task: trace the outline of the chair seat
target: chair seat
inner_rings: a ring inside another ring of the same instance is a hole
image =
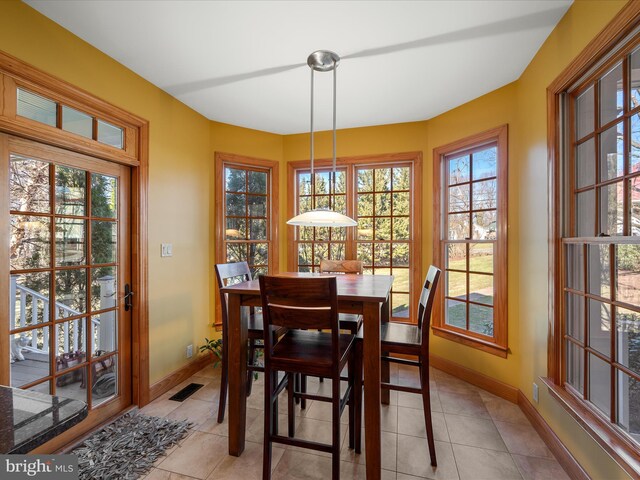
[[[299,330],[289,330],[274,347],[271,359],[274,370],[291,371],[308,375],[332,377],[331,338],[331,333]],[[339,334],[340,360],[340,370],[345,365],[355,336],[346,334]]]
[[[388,322],[381,325],[381,342],[383,346],[387,346],[402,348],[403,350],[410,349],[408,350],[414,349],[419,353],[421,342],[422,330],[416,325],[404,324],[402,323]]]
[[[339,320],[340,328],[344,330],[348,330],[353,333],[357,333],[361,326],[363,321],[362,315],[356,314],[349,314],[339,313]]]

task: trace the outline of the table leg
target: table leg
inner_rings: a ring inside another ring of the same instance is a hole
[[[228,395],[229,401],[228,410],[229,432],[229,455],[240,456],[245,447],[246,407],[247,349],[248,334],[247,329],[247,320],[241,306],[241,295],[229,294],[228,299],[228,335],[229,349],[228,370],[229,386]]]
[[[390,302],[388,297],[387,301],[382,304],[381,315],[381,323],[387,323],[390,319]],[[390,364],[387,362],[381,362],[381,374],[382,382],[389,383],[390,381]],[[381,400],[382,404],[388,405],[390,402],[390,389],[383,389],[381,393]],[[388,352],[382,351],[382,355],[388,355]]]
[[[381,415],[380,405],[381,397],[380,383],[381,379],[380,358],[381,353],[380,344],[380,323],[381,315],[379,303],[365,302],[363,307],[364,325],[363,350],[364,388],[365,439],[366,457],[366,479],[371,480],[379,480],[381,475],[381,427],[380,423]]]

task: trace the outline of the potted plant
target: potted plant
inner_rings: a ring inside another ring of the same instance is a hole
[[[199,347],[200,352],[210,352],[214,359],[214,367],[216,367],[220,364],[220,360],[222,357],[222,339],[209,339],[205,337],[205,344]]]

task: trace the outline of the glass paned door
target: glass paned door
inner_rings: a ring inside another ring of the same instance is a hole
[[[130,340],[131,309],[125,312],[123,294],[126,284],[130,282],[129,213],[129,168],[12,137],[0,136],[3,167],[8,188],[8,202],[2,214],[9,227],[2,235],[8,235],[9,272],[0,271],[5,278],[1,285],[8,285],[8,337],[3,340],[8,347],[8,378],[10,386],[44,392],[85,401],[94,416],[109,415],[131,403]]]

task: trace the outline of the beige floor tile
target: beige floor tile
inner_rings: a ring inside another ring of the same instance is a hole
[[[419,477],[411,475],[409,475],[401,473],[397,473],[397,475],[396,480],[417,480],[424,477]]]
[[[457,415],[448,414],[444,414],[451,443],[479,447],[506,452],[507,449],[497,429],[492,421],[483,419]]]
[[[440,371],[435,370],[435,381],[438,391],[445,391],[455,393],[477,393],[478,388],[464,381]]]
[[[438,480],[455,479],[459,479],[451,445],[450,443],[435,441],[436,453],[437,467],[430,466],[430,458],[426,439],[419,439],[412,437],[402,435],[398,435],[397,472],[400,473]]]
[[[240,457],[236,457],[228,455],[224,457],[215,469],[211,473],[207,479],[213,480],[262,480],[263,456],[263,445],[251,442],[246,442],[245,449]],[[284,449],[274,446],[272,448],[272,473],[284,453]]]
[[[418,409],[423,409],[422,396],[421,394],[404,392],[396,392],[398,396],[397,403],[398,406],[413,408]],[[442,412],[442,408],[438,393],[436,389],[430,390],[431,411]]]
[[[491,395],[491,397],[483,397],[481,396],[492,419],[495,421],[521,424],[526,425],[530,425],[530,423],[518,405],[510,402],[509,401],[499,397]]]
[[[182,402],[180,406],[167,415],[166,418],[176,420],[188,420],[194,423],[195,426],[199,426],[208,420],[214,418],[217,414],[217,405],[212,403],[190,398],[189,398]]]
[[[160,469],[169,471],[202,479],[206,478],[227,454],[228,450],[228,443],[226,438],[202,432],[196,431],[184,442],[169,455],[159,466]]]
[[[297,424],[294,438],[316,442],[331,445],[332,441],[332,423],[323,421],[305,418],[301,418]],[[347,435],[348,430],[347,426],[340,424],[340,447]],[[313,454],[321,456],[331,456],[328,452],[313,451]],[[300,447],[287,446],[284,448],[293,450],[310,451]],[[283,429],[280,434],[286,434],[287,430]]]
[[[251,442],[262,443],[264,438],[264,420],[263,411],[253,410],[250,418],[249,414],[249,410],[247,410],[247,424],[245,436],[246,440]],[[278,417],[279,433],[286,433],[288,428],[288,418],[286,414],[280,414]],[[296,418],[296,426],[300,421]],[[257,415],[253,413],[257,411]],[[215,431],[211,433],[216,433]]]
[[[511,455],[525,480],[547,480],[551,479],[556,480],[569,480],[569,476],[565,472],[559,463],[554,459],[549,459],[523,456],[519,455]]]
[[[194,429],[190,429],[185,437],[177,443],[171,447],[165,450],[164,454],[155,461],[153,465],[154,467],[158,467],[165,459],[185,442],[189,439],[189,438],[195,431]]]
[[[398,407],[394,405],[380,405],[381,419],[381,430],[386,432],[397,433],[398,413]]]
[[[328,421],[332,421],[332,404],[328,402],[318,401],[313,401],[307,408],[305,412],[301,414],[303,417],[319,420]],[[349,406],[346,406],[340,418],[340,422],[343,424],[348,424],[349,420]]]
[[[191,395],[189,398],[205,401],[218,403],[220,394],[220,385],[219,381],[214,380],[209,382],[204,386]]]
[[[426,438],[426,428],[423,410],[414,409],[410,408],[398,407],[398,433],[410,436]],[[432,422],[434,435],[434,439],[439,441],[450,442],[445,421],[444,414],[439,412],[432,412]]]
[[[386,432],[381,432],[381,465],[383,469],[394,471],[396,470],[397,443],[397,434]],[[365,432],[363,428],[362,433],[361,454],[356,454],[354,449],[349,449],[348,444],[348,436],[344,438],[341,453],[341,460],[362,464],[366,464],[366,453]]]
[[[455,392],[438,390],[438,392],[443,412],[453,414],[470,416],[476,418],[481,418],[492,419],[480,395],[476,392],[459,393]]]
[[[151,416],[161,417],[165,417],[180,406],[181,402],[174,401],[168,399],[174,394],[170,393],[165,393],[141,409],[140,408],[140,413]]]
[[[307,453],[302,451],[286,450],[282,457],[275,468],[272,476],[272,480],[326,480],[331,478],[332,465],[331,458]],[[360,479],[365,480],[366,476],[365,466],[350,462],[341,462],[340,467],[340,477],[343,479]]]
[[[155,468],[143,479],[146,480],[191,480],[196,477],[192,477],[175,473]]]
[[[515,454],[530,456],[550,458],[554,458],[551,452],[532,426],[528,424],[526,425],[501,422],[495,422],[496,427],[500,433],[509,452]]]
[[[195,376],[211,378],[219,378],[221,375],[221,366],[214,367],[213,360],[211,363],[196,373]]]
[[[226,437],[228,437],[228,411],[224,418],[223,423],[217,423],[217,409],[215,414],[196,427],[197,430],[200,431]],[[246,425],[249,426],[258,418],[263,419],[263,411],[250,408],[246,408]]]
[[[493,450],[454,444],[453,451],[461,480],[523,480],[510,454]]]

